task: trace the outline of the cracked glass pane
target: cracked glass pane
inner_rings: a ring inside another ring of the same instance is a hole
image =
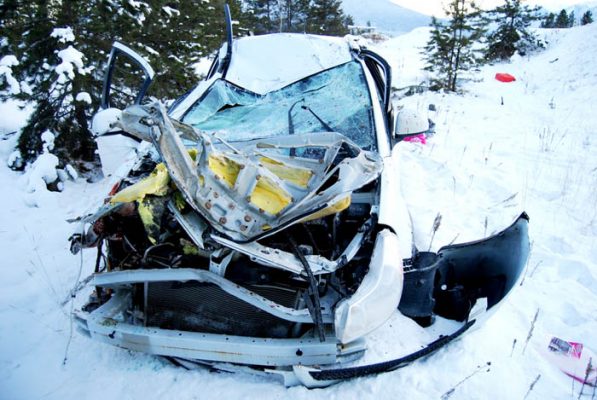
[[[217,80],[206,93],[183,117],[184,122],[206,132],[217,132],[223,139],[233,142],[292,134],[332,131],[343,134],[365,150],[374,149],[375,135],[371,100],[361,65],[356,60],[311,76],[280,89],[261,96],[238,87],[224,80]]]

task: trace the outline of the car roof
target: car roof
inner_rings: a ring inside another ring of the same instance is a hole
[[[231,61],[226,74],[227,81],[256,93],[262,94],[279,89],[303,78],[352,60],[349,42],[343,38],[305,34],[285,33],[278,33],[265,35],[244,37],[233,41]]]

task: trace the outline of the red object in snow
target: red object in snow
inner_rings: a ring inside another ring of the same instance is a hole
[[[496,73],[495,78],[497,80],[501,82],[507,83],[511,82],[516,81],[516,78],[514,76],[507,73]]]

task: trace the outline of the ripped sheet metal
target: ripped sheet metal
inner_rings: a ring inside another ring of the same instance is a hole
[[[382,160],[377,153],[365,151],[339,133],[327,132],[291,135],[230,144],[219,137],[205,134],[169,118],[163,105],[157,101],[145,106],[131,106],[124,111],[120,123],[122,129],[145,140],[151,139],[160,154],[172,180],[192,207],[207,220],[214,229],[234,241],[241,243],[247,243],[272,234],[295,223],[335,213],[349,206],[351,193],[377,178],[382,170]],[[196,143],[195,151],[189,151],[183,143],[181,136]]]

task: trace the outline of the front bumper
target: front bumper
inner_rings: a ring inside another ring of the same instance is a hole
[[[140,326],[125,322],[123,317],[130,303],[130,294],[121,291],[114,294],[109,301],[91,313],[76,312],[75,317],[79,330],[92,339],[119,347],[151,354],[197,360],[274,367],[296,365],[320,365],[333,364],[348,356],[364,352],[364,340],[359,340],[347,345],[340,345],[334,335],[329,335],[323,343],[315,338],[283,339],[260,338],[171,330]]]
[[[127,349],[158,355],[205,361],[276,367],[286,367],[298,365],[332,365],[348,358],[354,358],[365,350],[363,337],[381,325],[396,311],[402,291],[403,277],[401,263],[396,263],[400,258],[397,252],[397,237],[386,229],[378,234],[369,270],[356,293],[339,303],[334,314],[332,304],[326,306],[321,318],[329,327],[324,342],[315,337],[287,338],[267,338],[186,331],[144,326],[143,321],[135,321],[130,313],[132,302],[130,288],[132,284],[170,281],[179,282],[195,281],[215,285],[231,296],[282,320],[300,323],[314,323],[308,310],[290,308],[269,300],[209,271],[190,268],[116,271],[98,274],[94,277],[93,285],[113,289],[114,293],[109,301],[90,313],[78,312],[74,315],[82,332],[93,339]]]

